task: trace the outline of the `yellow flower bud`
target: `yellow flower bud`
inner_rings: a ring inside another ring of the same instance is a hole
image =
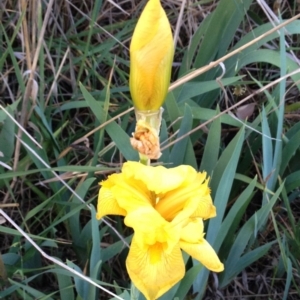
[[[129,82],[131,94],[136,109],[141,110],[158,110],[164,101],[170,83],[171,69],[174,52],[174,48],[171,27],[165,12],[161,5],[160,0],[149,0],[138,21],[132,39],[130,47],[130,78]]]

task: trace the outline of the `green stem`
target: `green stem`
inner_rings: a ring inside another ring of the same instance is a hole
[[[149,166],[150,164],[150,158],[149,160],[148,156],[144,155],[140,153],[139,154],[140,160],[139,162],[144,165]]]

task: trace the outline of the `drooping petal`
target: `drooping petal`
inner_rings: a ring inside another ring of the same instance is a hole
[[[198,206],[196,210],[192,216],[195,217],[199,217],[205,219],[203,220],[207,219],[212,218],[216,216],[216,209],[214,205],[213,204],[212,199],[210,195],[210,190],[208,186],[209,179],[205,179],[201,186],[201,193],[199,193],[199,197]]]
[[[224,270],[224,265],[220,261],[217,255],[214,250],[211,246],[203,237],[204,236],[203,231],[203,222],[201,218],[197,218],[195,219],[190,219],[190,221],[182,230],[181,234],[180,245],[181,249],[188,253],[191,256],[203,264],[207,268],[212,271],[216,272],[220,272]]]
[[[189,243],[182,241],[180,241],[180,245],[181,249],[188,253],[191,256],[200,262],[208,269],[215,272],[221,272],[224,270],[224,266],[220,261],[217,255],[214,250],[208,242],[204,239],[201,240],[201,241],[196,244]]]
[[[116,199],[113,195],[111,189],[104,186],[102,186],[98,195],[97,213],[96,216],[97,219],[101,219],[103,216],[110,215],[120,215],[124,216],[126,215],[126,211],[120,207]]]
[[[196,210],[195,211],[191,216],[194,217],[199,217],[204,219],[204,220],[215,217],[216,215],[216,208],[213,204],[212,199],[210,195],[206,195],[199,197],[198,205]]]
[[[134,235],[126,262],[126,266],[131,279],[135,285],[144,295],[149,300],[154,300],[161,296],[180,280],[184,277],[185,269],[181,251],[178,245],[173,248],[169,253],[166,253],[161,243],[156,243],[146,249],[139,247],[139,243],[136,240],[136,236]]]
[[[129,81],[131,93],[135,107],[139,110],[158,110],[162,104],[167,93],[170,81],[172,61],[174,53],[173,39],[170,25],[167,17],[160,3],[160,0],[149,0],[138,21],[132,39],[130,47],[130,79]]]
[[[204,234],[203,232],[204,228],[203,221],[201,218],[188,218],[188,219],[185,226],[182,228],[181,233],[181,241],[184,241],[190,243],[196,243],[202,239],[203,239]]]

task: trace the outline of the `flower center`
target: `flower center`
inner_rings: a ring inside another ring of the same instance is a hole
[[[157,242],[153,245],[149,246],[148,252],[150,257],[150,262],[151,264],[155,264],[159,262],[160,262],[162,253],[163,253],[167,246],[167,244],[165,243]]]
[[[187,201],[193,197],[197,196],[198,189],[194,187],[185,187],[171,192],[160,200],[161,201],[156,201],[156,203],[155,208],[165,220],[170,221],[183,209],[187,202]]]

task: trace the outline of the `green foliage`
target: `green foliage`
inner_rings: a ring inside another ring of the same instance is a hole
[[[132,234],[118,217],[105,222],[96,220],[95,209],[99,187],[97,183],[118,170],[124,160],[139,160],[129,141],[135,125],[128,86],[128,43],[136,20],[125,12],[130,9],[128,4],[119,8],[99,0],[82,3],[75,1],[66,9],[54,0],[53,12],[63,10],[62,14],[55,13],[46,21],[46,6],[31,8],[36,23],[31,21],[28,11],[22,10],[19,15],[8,1],[0,16],[0,70],[1,74],[0,103],[0,179],[1,199],[0,206],[41,249],[71,269],[67,269],[43,256],[8,220],[0,226],[2,253],[0,260],[0,299],[134,299],[124,264]],[[240,274],[259,264],[268,266],[270,286],[267,292],[282,294],[282,299],[296,299],[300,296],[299,283],[300,266],[299,262],[300,230],[298,209],[300,193],[300,119],[286,119],[286,112],[298,113],[299,104],[296,100],[286,104],[289,95],[298,95],[300,87],[300,73],[293,74],[288,82],[283,78],[286,74],[299,69],[299,64],[290,51],[299,51],[299,42],[296,37],[300,32],[300,20],[294,21],[281,30],[265,35],[274,26],[264,16],[253,0],[220,0],[202,22],[193,24],[193,32],[186,38],[186,32],[180,34],[181,41],[177,46],[175,62],[180,62],[180,67],[174,70],[174,81],[196,69],[203,67],[246,44],[258,36],[266,36],[224,61],[225,73],[221,75],[222,67],[216,67],[170,91],[165,102],[161,135],[162,155],[158,162],[170,167],[186,164],[208,173],[217,216],[206,223],[206,238],[217,252],[226,269],[219,276],[215,294],[210,295],[209,272],[198,262],[184,254],[187,272],[185,277],[160,299],[191,299],[201,299],[206,294],[214,298],[240,279]],[[234,109],[230,114],[223,111],[243,97],[232,94],[232,86],[246,86],[246,94],[256,105],[255,112],[246,120],[237,119]],[[38,86],[37,94],[26,98],[25,92],[33,59],[24,54],[29,49],[34,55],[40,37],[42,42],[33,80]],[[171,20],[177,20],[178,15],[175,10],[167,12]],[[46,28],[48,34],[39,35],[44,21],[48,22]],[[72,269],[88,277],[92,283],[74,273]],[[278,262],[277,266],[270,265],[270,257]],[[255,93],[270,83],[274,83],[269,88]],[[24,33],[25,19],[30,32]],[[255,28],[247,28],[254,25],[253,20],[260,20]],[[200,5],[207,5],[213,1],[200,1]],[[114,292],[114,296],[96,286]],[[20,124],[22,115],[27,122]],[[143,295],[136,295],[139,300],[144,299]]]

